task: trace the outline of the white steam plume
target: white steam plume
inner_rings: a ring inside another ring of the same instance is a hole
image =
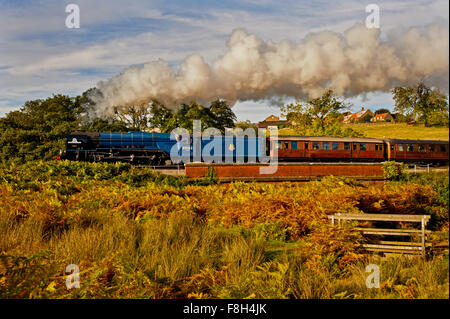
[[[241,29],[234,30],[227,43],[228,51],[209,66],[198,53],[185,58],[177,72],[163,60],[152,62],[139,67],[135,66],[126,69],[120,74],[106,81],[100,81],[96,87],[102,92],[103,98],[96,98],[98,116],[111,114],[114,108],[147,103],[156,99],[169,108],[176,108],[180,103],[194,101],[205,103],[220,98],[226,99],[233,104],[238,100],[276,99],[282,97],[293,97],[297,98],[316,97],[322,93],[324,89],[330,88],[340,95],[349,97],[374,91],[388,91],[395,86],[412,84],[420,80],[426,80],[428,85],[436,86],[447,91],[449,71],[449,27],[435,24],[427,26],[424,30],[412,28],[392,34],[385,40],[381,40],[379,29],[369,29],[359,23],[345,31],[344,35],[335,32],[327,31],[307,35],[300,43],[294,43],[286,40],[277,43],[261,40]]]

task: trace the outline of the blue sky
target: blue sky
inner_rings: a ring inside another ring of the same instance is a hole
[[[381,33],[411,26],[422,26],[437,21],[448,23],[448,0],[371,1],[366,3],[359,1],[256,1],[252,0],[230,1],[150,1],[80,0],[62,1],[0,0],[0,116],[20,107],[27,100],[49,97],[54,93],[77,95],[99,82],[117,74],[128,66],[163,59],[175,67],[189,54],[200,53],[208,63],[225,53],[227,38],[235,28],[242,28],[264,40],[280,41],[286,39],[299,43],[307,33],[327,30],[342,32],[357,23],[364,23],[366,17],[365,6],[370,3],[377,3],[380,8]],[[239,120],[259,121],[271,114],[279,115],[279,108],[268,101],[242,101],[233,106]],[[373,109],[384,107],[392,109],[394,104],[389,93],[372,92],[364,97],[360,96],[348,100],[356,111],[362,106]],[[80,6],[81,29],[67,29],[65,25],[66,15],[65,8],[70,2]]]

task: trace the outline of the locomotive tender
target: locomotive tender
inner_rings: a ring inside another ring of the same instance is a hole
[[[372,162],[393,161],[409,163],[448,165],[449,161],[449,142],[436,140],[377,139],[372,138],[328,137],[316,137],[281,135],[267,138],[240,136],[228,137],[202,138],[199,145],[202,150],[208,149],[217,162],[254,162],[265,156],[274,156],[276,151],[279,162],[311,162],[315,161],[326,162]],[[67,137],[66,148],[59,158],[72,160],[113,162],[120,161],[136,164],[157,166],[174,164],[170,155],[176,144],[179,152],[187,149],[188,158],[177,162],[190,162],[197,159],[194,154],[192,136],[188,143],[182,144],[180,138],[171,133],[155,133],[139,132],[117,133],[92,133],[74,132]],[[213,148],[210,143],[221,143]],[[219,154],[213,154],[217,149]]]

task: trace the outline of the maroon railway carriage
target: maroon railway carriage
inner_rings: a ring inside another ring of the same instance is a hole
[[[387,155],[387,160],[393,160],[401,162],[419,163],[446,164],[448,165],[449,161],[449,141],[421,140],[391,139],[385,139]]]
[[[271,137],[272,149],[276,148],[278,151],[278,161],[320,161],[324,162],[329,161],[385,161],[385,144],[383,140],[371,138],[350,138],[328,137],[316,137],[294,136],[285,136]]]

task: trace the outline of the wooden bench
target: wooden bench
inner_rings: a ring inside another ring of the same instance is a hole
[[[340,224],[342,220],[369,221],[394,222],[398,222],[421,223],[421,230],[411,229],[398,229],[376,228],[368,228],[356,227],[355,229],[366,235],[391,236],[407,236],[412,237],[415,235],[420,235],[421,242],[380,241],[363,244],[364,248],[369,251],[420,254],[425,258],[427,244],[426,243],[426,237],[431,231],[425,229],[430,217],[429,215],[415,215],[393,214],[345,214],[339,213],[327,217],[331,220],[332,225],[335,225],[336,221]]]

